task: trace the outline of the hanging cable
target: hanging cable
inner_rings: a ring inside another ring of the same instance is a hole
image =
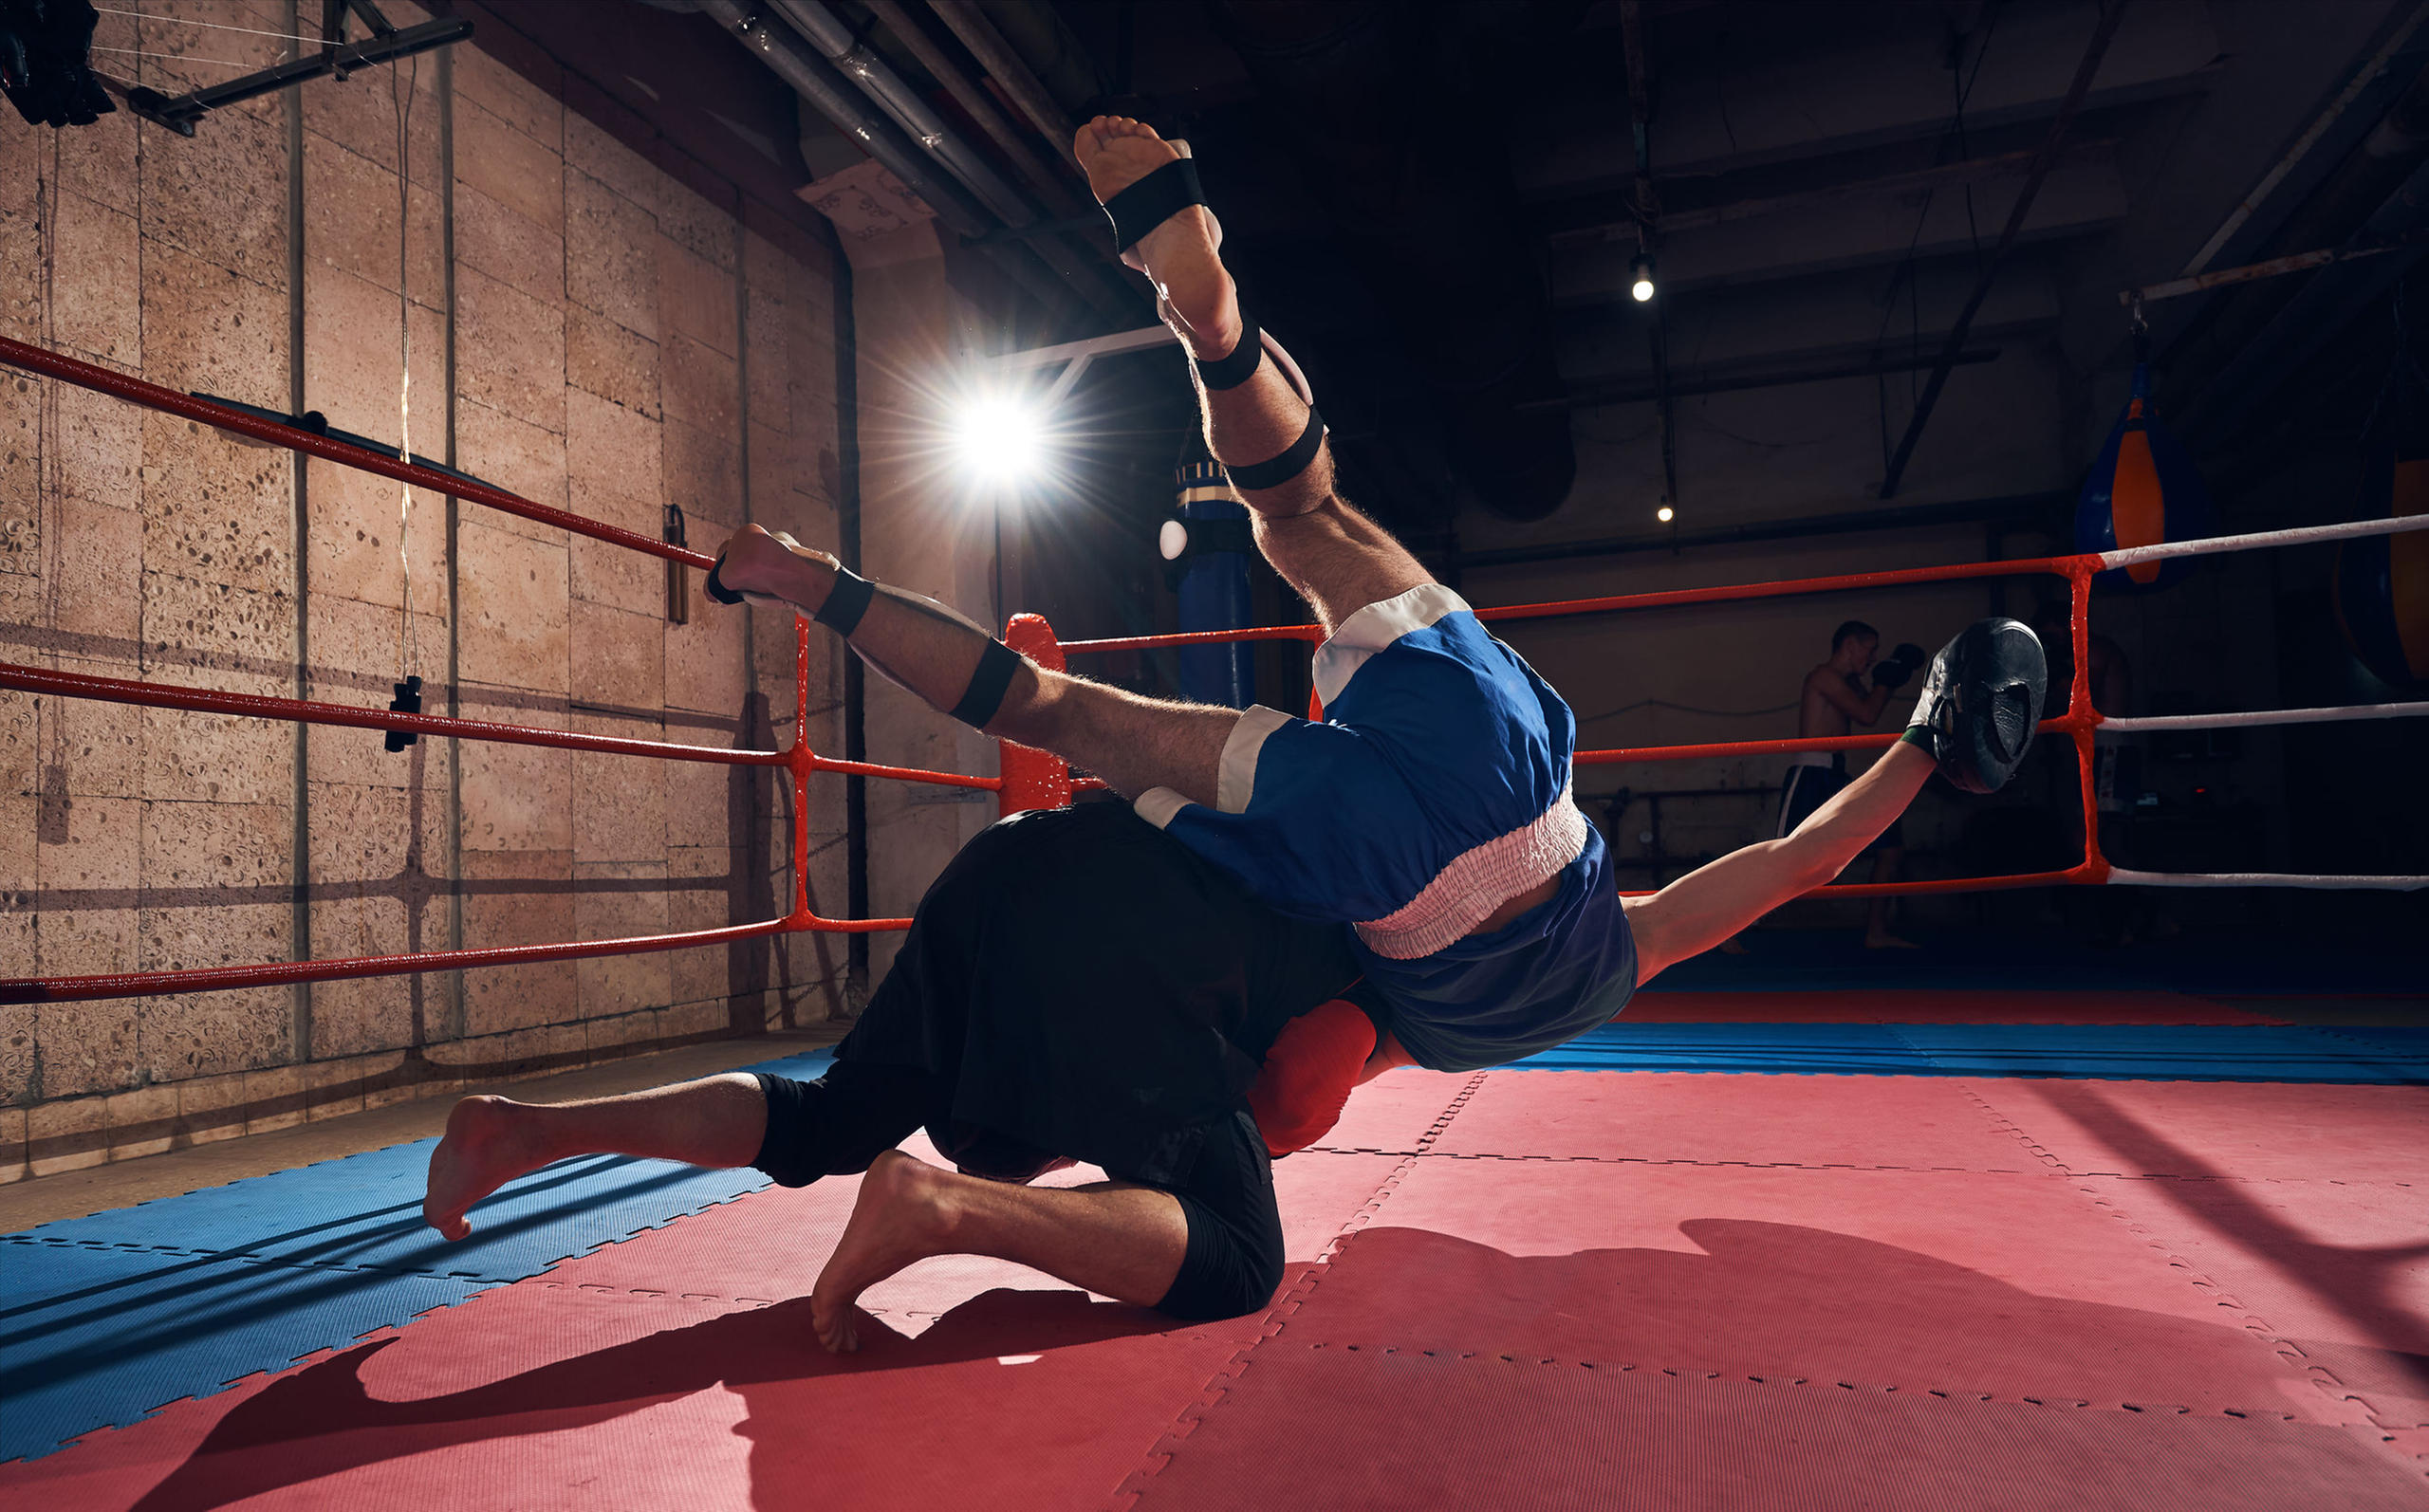
[[[399,187],[399,272],[400,357],[399,459],[411,462],[411,344],[409,184],[410,120],[414,96],[417,89],[418,56],[414,57],[411,73],[391,67],[392,97],[397,123],[397,172]],[[412,507],[412,485],[399,481],[399,554],[402,586],[399,636],[399,678],[390,709],[407,712],[420,712],[422,678],[413,671],[417,661],[417,636],[414,623],[410,526]],[[386,734],[386,748],[393,753],[417,742],[414,732],[391,730]]]

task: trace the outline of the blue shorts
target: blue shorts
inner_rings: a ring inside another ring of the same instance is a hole
[[[1568,707],[1448,588],[1430,583],[1354,613],[1316,655],[1314,675],[1326,720],[1298,719],[1263,707],[1244,711],[1223,749],[1215,805],[1210,809],[1159,787],[1139,797],[1138,812],[1233,875],[1282,913],[1350,925],[1370,982],[1385,998],[1403,1045],[1426,1064],[1424,1018],[1460,1039],[1459,1023],[1493,1022],[1488,1045],[1440,1045],[1440,1060],[1472,1059],[1504,1043],[1526,1055],[1590,1026],[1583,995],[1603,994],[1621,974],[1632,987],[1634,966],[1616,901],[1589,895],[1613,887],[1601,838],[1575,806],[1569,788],[1576,726]],[[1558,896],[1488,937],[1474,928],[1510,899],[1558,877]]]

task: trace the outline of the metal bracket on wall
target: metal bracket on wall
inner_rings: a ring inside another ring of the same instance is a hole
[[[188,138],[195,137],[198,120],[213,110],[322,77],[347,78],[352,72],[454,44],[473,35],[471,21],[453,17],[400,29],[388,23],[372,0],[324,0],[323,31],[325,39],[319,52],[173,98],[144,85],[124,91],[125,103],[133,113]],[[361,17],[372,34],[359,43],[343,42],[348,13]]]

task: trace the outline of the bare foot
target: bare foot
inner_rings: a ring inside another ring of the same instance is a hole
[[[1867,934],[1864,940],[1864,947],[1869,950],[1894,949],[1899,950],[1915,950],[1919,948],[1916,943],[1885,932]]]
[[[946,1252],[954,1224],[948,1202],[949,1174],[895,1150],[880,1154],[865,1173],[847,1227],[812,1288],[812,1319],[821,1343],[831,1353],[850,1353],[859,1347],[853,1304],[865,1289],[920,1260]]]
[[[472,1231],[465,1211],[508,1181],[547,1163],[554,1157],[542,1153],[528,1135],[525,1120],[517,1116],[527,1106],[500,1097],[479,1096],[461,1098],[452,1111],[444,1136],[432,1154],[423,1207],[425,1222],[451,1241],[460,1241]]]
[[[1124,260],[1141,268],[1155,285],[1177,329],[1198,358],[1212,360],[1230,353],[1243,330],[1233,280],[1220,260],[1214,223],[1202,206],[1191,206],[1163,222],[1123,253]],[[1078,131],[1073,149],[1101,204],[1147,175],[1180,157],[1179,153],[1147,125],[1126,117],[1097,117]]]
[[[751,524],[731,536],[717,562],[716,576],[723,586],[756,599],[789,603],[811,615],[823,604],[838,562],[830,554],[802,545],[784,531],[772,532]]]

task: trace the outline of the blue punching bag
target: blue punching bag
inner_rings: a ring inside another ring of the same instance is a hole
[[[1219,467],[1205,452],[1193,427],[1190,446],[1176,470],[1177,517],[1165,525],[1164,556],[1177,562],[1178,625],[1183,633],[1241,629],[1252,623],[1250,556],[1254,549],[1247,508],[1233,496]],[[1252,643],[1182,646],[1178,654],[1180,693],[1185,699],[1246,709],[1256,699]]]
[[[2086,553],[2197,539],[2216,534],[2216,512],[2203,483],[2183,447],[2152,412],[2148,361],[2136,361],[2129,400],[2090,470],[2079,496],[2075,519],[2075,548]],[[2174,558],[2104,572],[2093,580],[2098,588],[2112,591],[2148,591],[2167,587],[2190,572],[2191,558]]]

